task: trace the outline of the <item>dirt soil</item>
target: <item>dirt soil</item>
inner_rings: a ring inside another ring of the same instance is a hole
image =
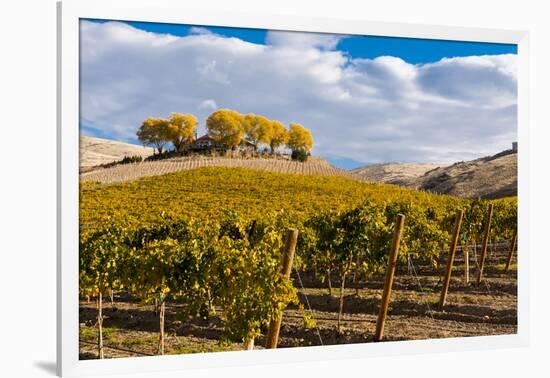
[[[442,311],[438,310],[443,264],[438,268],[431,268],[430,264],[414,261],[414,270],[404,265],[399,267],[395,278],[384,336],[385,341],[513,334],[517,331],[517,279],[515,263],[508,272],[503,271],[508,248],[504,246],[491,252],[487,258],[483,282],[479,285],[475,284],[477,270],[474,256],[470,260],[470,282],[465,284],[462,253],[457,251],[446,307]],[[285,310],[278,347],[309,346],[373,342],[384,278],[382,274],[367,280],[360,279],[357,294],[351,276],[345,294],[344,313],[340,333],[337,329],[339,283],[334,276],[332,295],[328,295],[328,289],[315,278],[312,272],[301,272],[301,278],[306,289],[302,289],[295,271],[293,277],[304,311],[292,304]],[[116,294],[114,306],[108,300],[104,306],[104,329],[105,358],[158,354],[158,318],[150,305],[143,305],[122,294]],[[233,343],[219,342],[224,339],[223,324],[219,313],[206,320],[181,321],[177,315],[177,304],[169,302],[166,313],[166,330],[165,353],[171,354],[242,350],[242,345],[237,341]],[[80,359],[97,358],[96,337],[96,304],[80,301]],[[312,310],[311,314],[316,323],[316,328],[306,328],[303,313],[309,313],[306,296]],[[266,339],[262,336],[255,340],[256,349],[262,349]]]

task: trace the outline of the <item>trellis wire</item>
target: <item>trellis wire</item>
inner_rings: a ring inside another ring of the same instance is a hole
[[[484,284],[486,288],[487,293],[490,297],[495,298],[495,297],[492,293],[489,285],[487,281],[487,279],[483,279],[482,281]],[[475,248],[473,249],[474,255],[474,260],[478,273],[480,269],[480,267],[478,261],[476,250]]]
[[[315,320],[312,308],[311,307],[309,300],[306,293],[305,294],[305,290],[299,271],[296,267],[295,269],[301,287],[301,291],[305,299],[310,313],[313,319]],[[318,328],[316,324],[315,329],[319,339],[321,345],[324,345]]]
[[[407,255],[408,259],[408,261],[412,269],[415,278],[420,289],[421,293],[423,293],[423,288],[421,284],[420,280],[416,272],[416,270],[411,256],[409,252]],[[428,310],[428,314],[435,323],[435,319],[433,316],[431,307],[429,303],[429,301],[425,301]],[[436,331],[439,336],[439,332]]]

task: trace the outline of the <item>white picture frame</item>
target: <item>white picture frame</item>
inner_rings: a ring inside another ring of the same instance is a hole
[[[529,212],[529,168],[528,61],[529,37],[527,32],[521,31],[483,29],[346,20],[282,16],[274,14],[256,14],[252,16],[243,12],[217,12],[209,10],[187,9],[175,1],[113,0],[108,2],[68,2],[58,3],[58,151],[57,195],[59,204],[57,218],[57,373],[61,376],[75,376],[132,373],[140,373],[272,363],[290,363],[300,361],[358,358],[403,354],[443,352],[526,346],[529,340],[529,232],[526,224]],[[392,342],[238,352],[231,352],[80,361],[79,356],[78,334],[79,324],[78,304],[79,142],[79,21],[82,18],[160,22],[212,26],[221,26],[365,35],[372,35],[518,44],[518,142],[520,147],[518,154],[518,238],[519,242],[518,267],[518,321],[517,334],[512,335]]]

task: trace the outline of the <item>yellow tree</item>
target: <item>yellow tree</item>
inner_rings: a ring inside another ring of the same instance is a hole
[[[191,114],[171,113],[168,128],[168,136],[175,148],[177,152],[181,152],[186,145],[192,143],[195,137],[195,132],[198,122],[197,118]]]
[[[270,120],[263,116],[259,115],[251,114],[245,115],[245,136],[248,141],[254,144],[254,149],[257,150],[258,145],[262,143],[269,143],[270,127]]]
[[[206,126],[208,131],[208,135],[212,137],[216,143],[218,143],[229,149],[231,149],[239,145],[242,141],[245,131],[245,117],[238,112],[228,109],[220,109],[210,115],[206,122]]]
[[[157,149],[159,154],[162,153],[163,147],[170,141],[169,132],[169,121],[163,118],[159,118],[149,117],[144,121],[139,129],[136,134],[138,138],[144,145],[148,145],[152,146]]]
[[[271,121],[269,125],[267,139],[271,149],[272,154],[276,148],[282,146],[288,142],[289,134],[286,128],[281,122],[277,121]]]
[[[290,124],[289,136],[288,140],[287,145],[291,150],[296,151],[303,151],[309,153],[313,146],[313,139],[311,134],[309,130],[305,128],[302,125],[295,123]]]

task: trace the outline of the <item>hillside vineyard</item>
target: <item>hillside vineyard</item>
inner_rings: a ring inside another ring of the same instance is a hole
[[[358,280],[361,275],[367,280],[381,273],[385,267],[396,214],[403,214],[406,220],[401,245],[400,264],[406,264],[405,255],[438,267],[448,248],[456,211],[463,210],[465,214],[459,241],[462,246],[479,243],[483,238],[487,208],[494,206],[490,239],[495,243],[515,238],[517,205],[515,197],[491,201],[459,199],[455,197],[425,193],[390,185],[362,182],[344,177],[280,173],[240,168],[204,167],[111,184],[85,182],[81,184],[80,212],[81,222],[80,263],[80,289],[83,297],[101,298],[109,292],[125,293],[145,303],[160,305],[160,334],[157,352],[163,354],[165,341],[164,328],[166,303],[177,304],[176,315],[181,318],[206,319],[220,313],[226,349],[240,340],[249,350],[255,339],[262,337],[263,326],[280,317],[284,308],[301,303],[292,279],[280,276],[280,264],[287,228],[295,228],[299,232],[294,268],[303,274],[313,271],[313,278],[328,285],[331,294],[334,273],[340,283],[339,331],[345,302],[344,283],[351,274]]]

